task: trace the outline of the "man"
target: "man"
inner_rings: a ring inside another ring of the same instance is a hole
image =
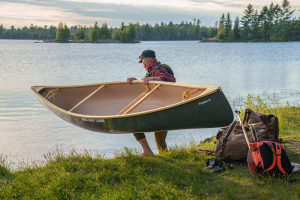
[[[162,66],[160,62],[157,61],[155,53],[153,50],[146,50],[142,52],[142,53],[139,57],[140,61],[138,62],[143,64],[143,66],[147,72],[146,76],[143,78],[143,82],[146,86],[147,85],[149,81],[159,81],[176,82],[176,81],[175,77],[171,74],[170,74],[166,68]],[[136,139],[141,145],[143,149],[143,154],[142,152],[141,156],[149,156],[153,155],[153,153],[147,141],[144,133],[134,133],[134,135]],[[156,145],[159,151],[162,151],[167,150],[167,146],[165,140],[167,135],[167,131],[160,131],[158,132],[154,132],[154,136]],[[133,79],[134,80],[138,80],[137,79],[132,77],[127,79],[127,84],[132,84]]]

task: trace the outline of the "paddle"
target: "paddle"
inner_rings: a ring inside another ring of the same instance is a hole
[[[247,158],[247,162],[250,173],[254,176],[257,176],[256,171],[255,173],[256,165],[252,156],[253,150],[250,148],[249,141],[248,137],[243,125],[240,115],[240,111],[236,110],[235,112],[237,115],[239,119],[239,121],[241,125],[246,141],[249,149],[248,151]]]

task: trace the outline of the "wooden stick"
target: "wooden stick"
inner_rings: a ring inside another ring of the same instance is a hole
[[[95,94],[101,89],[106,86],[104,85],[101,86],[88,96],[75,106],[70,110],[68,111],[72,112],[73,111],[82,104],[90,98]]]
[[[159,84],[149,92],[142,98],[130,108],[123,114],[127,114],[129,113],[142,103],[144,101],[158,89],[161,85],[162,84]]]
[[[250,143],[247,135],[242,122],[240,115],[240,111],[236,110],[235,112],[237,115],[239,119],[239,121],[241,125],[245,138],[249,149],[250,149],[250,147],[249,143]]]

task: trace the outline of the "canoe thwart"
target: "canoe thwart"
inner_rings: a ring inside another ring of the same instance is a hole
[[[73,111],[81,105],[95,94],[101,89],[106,86],[104,85],[103,85],[98,88],[88,96],[84,99],[71,109],[68,111],[72,112]]]
[[[201,89],[196,89],[196,90],[192,92],[186,91],[183,93],[182,97],[182,101],[184,101],[191,97],[191,96],[196,93]]]
[[[147,90],[145,91],[139,96],[129,104],[121,111],[116,115],[122,115],[123,114],[131,107],[138,101],[146,95],[149,91],[150,90],[148,86],[147,85]]]
[[[158,84],[157,86],[150,91],[148,91],[149,86],[148,88],[147,86],[147,90],[138,97],[127,106],[119,113],[118,114],[118,115],[122,115],[130,113],[132,111],[144,101],[158,89],[161,85],[162,84]]]

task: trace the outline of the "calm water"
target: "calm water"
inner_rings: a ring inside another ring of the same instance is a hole
[[[233,107],[237,107],[244,97],[249,93],[262,95],[263,94],[284,93],[283,101],[287,100],[298,101],[297,95],[300,91],[300,42],[280,43],[198,43],[196,41],[156,42],[143,42],[139,44],[50,44],[36,43],[32,41],[0,40],[0,145],[1,153],[10,154],[13,161],[21,161],[25,159],[42,159],[43,154],[55,149],[57,144],[65,148],[70,146],[79,149],[85,149],[93,150],[110,155],[115,151],[124,147],[135,148],[140,148],[132,134],[115,135],[92,132],[78,128],[62,120],[47,110],[39,103],[34,94],[29,87],[33,85],[61,85],[84,84],[111,81],[125,80],[130,77],[142,78],[145,74],[143,67],[138,63],[138,56],[144,49],[152,49],[156,51],[157,57],[162,63],[166,63],[172,66],[178,83],[205,85],[220,85]],[[216,129],[197,129],[191,130],[170,131],[167,140],[169,146],[185,141],[191,136],[198,140],[203,139],[215,133]],[[157,153],[152,133],[147,133],[146,135],[152,149]]]

